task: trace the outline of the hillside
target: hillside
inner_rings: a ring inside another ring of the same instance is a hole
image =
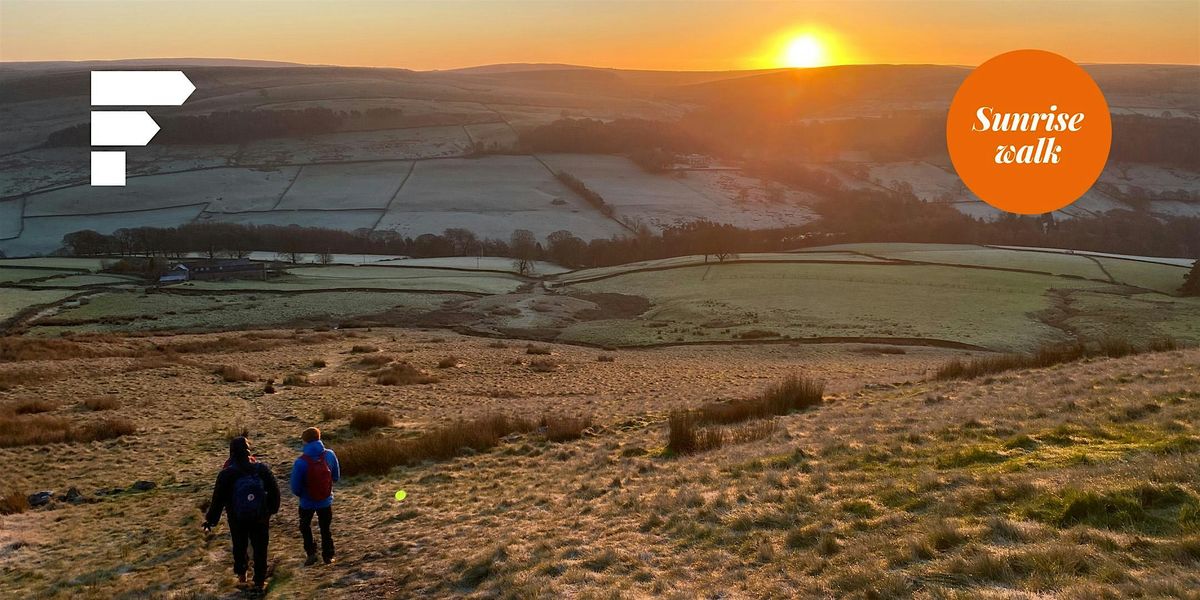
[[[1188,350],[1090,361],[972,381],[928,382],[926,376],[958,351],[916,348],[899,355],[864,351],[863,345],[669,348],[608,353],[555,344],[530,355],[525,347],[426,331],[381,328],[370,332],[268,332],[222,336],[103,337],[44,348],[6,338],[0,379],[16,386],[0,394],[7,489],[20,495],[52,490],[50,504],[0,518],[0,594],[13,597],[104,598],[183,593],[198,597],[230,597],[224,524],[211,539],[200,533],[201,514],[230,435],[248,431],[258,458],[282,476],[296,452],[299,430],[316,423],[347,464],[355,443],[374,435],[401,439],[498,412],[535,421],[546,415],[591,417],[582,438],[548,442],[544,429],[506,436],[493,448],[346,479],[338,486],[334,526],[340,560],[333,566],[304,568],[291,507],[273,522],[271,594],[283,597],[457,597],[595,595],[761,597],[779,595],[858,597],[949,596],[1038,598],[1161,596],[1184,597],[1197,587],[1200,423],[1200,351]],[[744,398],[797,371],[826,382],[823,405],[775,419],[761,438],[690,456],[666,453],[666,411],[720,399]],[[104,441],[17,445],[39,427],[125,423],[125,435]],[[376,384],[363,357],[399,357],[439,378],[438,383],[395,387]],[[365,434],[348,425],[353,410],[381,410],[392,424]],[[238,364],[238,380],[225,382],[213,369]],[[274,395],[263,394],[265,378],[277,381]],[[556,367],[533,368],[548,358]]]

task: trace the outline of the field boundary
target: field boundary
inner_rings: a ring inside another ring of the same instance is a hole
[[[371,231],[376,231],[379,225],[390,211],[395,201],[414,171],[417,160],[410,161],[409,167],[404,176],[384,207],[379,217],[371,227]]]

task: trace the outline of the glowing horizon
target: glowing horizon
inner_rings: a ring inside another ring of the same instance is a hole
[[[628,69],[696,71],[826,66],[852,64],[939,64],[973,66],[1001,52],[1030,47],[1054,51],[1082,63],[1200,64],[1200,4],[1189,0],[1133,3],[1039,3],[1023,1],[951,3],[925,1],[791,2],[618,3],[610,2],[382,2],[350,0],[341,3],[255,0],[244,2],[179,0],[157,3],[122,0],[4,0],[0,5],[0,61],[107,60],[146,58],[215,58],[433,70],[506,63],[555,63]]]

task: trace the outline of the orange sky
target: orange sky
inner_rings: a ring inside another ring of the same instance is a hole
[[[688,2],[639,2],[620,0],[386,2],[382,1],[213,1],[172,0],[116,1],[0,0],[0,61],[67,60],[163,57],[236,57],[324,64],[393,66],[424,70],[508,62],[553,62],[644,69],[713,70],[782,66],[783,47],[792,32],[816,31],[834,63],[929,63],[975,65],[999,53],[1018,48],[1042,48],[1081,62],[1200,63],[1200,1],[1144,2],[910,1],[774,2],[734,1]]]

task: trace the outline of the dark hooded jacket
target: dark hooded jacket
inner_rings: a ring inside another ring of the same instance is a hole
[[[206,515],[206,524],[213,527],[219,522],[221,513],[224,510],[231,521],[236,517],[231,513],[233,500],[234,485],[238,478],[249,473],[257,474],[267,495],[266,502],[267,515],[264,519],[278,512],[280,505],[280,493],[275,476],[266,465],[256,462],[250,454],[249,444],[245,437],[238,437],[230,441],[229,459],[217,478],[210,506]]]

